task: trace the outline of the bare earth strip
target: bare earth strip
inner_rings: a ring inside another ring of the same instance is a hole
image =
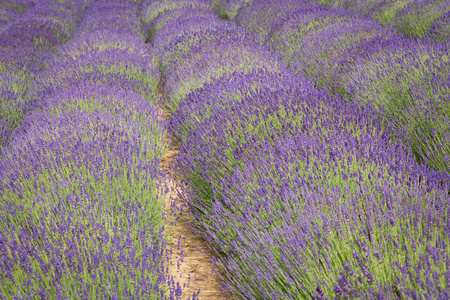
[[[213,260],[214,252],[207,246],[207,242],[202,238],[193,234],[191,231],[190,226],[192,219],[189,215],[187,208],[183,208],[182,214],[175,217],[171,207],[175,201],[177,208],[183,207],[182,201],[178,196],[181,189],[181,184],[169,166],[176,157],[178,153],[177,147],[172,145],[168,135],[165,142],[172,147],[162,159],[162,166],[169,176],[166,180],[168,189],[165,200],[165,210],[166,222],[165,231],[169,237],[167,243],[167,252],[171,260],[171,264],[168,269],[168,276],[173,276],[175,282],[179,282],[182,289],[184,284],[189,287],[185,289],[182,299],[192,299],[193,294],[198,294],[198,299],[203,300],[213,300],[232,299],[225,292],[220,289],[222,280],[217,273],[218,265],[214,266]],[[169,116],[165,111],[164,115],[167,120]],[[177,263],[180,257],[183,259]],[[222,273],[220,277],[225,278]],[[162,99],[162,95],[160,95],[160,100]]]

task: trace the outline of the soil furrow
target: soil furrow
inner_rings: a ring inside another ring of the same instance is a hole
[[[171,165],[175,159],[178,153],[178,147],[172,143],[169,134],[167,134],[165,140],[170,149],[162,159],[162,167],[168,175],[166,181],[168,189],[165,200],[165,208],[166,224],[165,231],[168,237],[167,244],[167,253],[171,259],[171,263],[168,269],[168,276],[173,276],[174,281],[180,283],[181,289],[184,285],[188,286],[182,295],[182,299],[192,299],[194,292],[197,296],[196,299],[205,300],[214,300],[231,299],[220,287],[222,283],[217,271],[218,265],[214,266],[213,259],[214,253],[208,246],[206,240],[192,233],[190,227],[192,223],[192,218],[186,208],[179,196],[182,189],[180,181],[171,169]],[[174,201],[176,203],[177,211],[177,218],[174,214],[172,206]],[[161,105],[159,107],[163,112],[166,120],[170,117],[169,113],[163,110]],[[161,92],[159,98],[159,105],[163,98]],[[179,212],[179,207],[183,207],[181,216]],[[177,259],[182,258],[177,264]],[[222,273],[221,278],[226,278]]]

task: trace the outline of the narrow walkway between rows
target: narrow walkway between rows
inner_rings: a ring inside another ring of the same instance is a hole
[[[179,282],[182,289],[184,284],[191,286],[184,291],[182,299],[192,299],[195,292],[195,299],[216,300],[231,299],[220,287],[223,280],[219,277],[217,269],[213,261],[214,252],[208,247],[207,243],[204,239],[193,234],[190,229],[192,218],[178,195],[182,190],[180,180],[172,170],[171,165],[176,158],[178,153],[178,145],[173,143],[169,135],[170,134],[166,134],[165,141],[170,149],[162,159],[162,167],[169,176],[166,180],[168,191],[166,195],[165,206],[166,226],[165,230],[168,237],[167,244],[167,250],[171,258],[172,262],[169,267],[168,275],[174,277],[174,280]],[[174,215],[172,207],[174,200],[176,204],[178,218]],[[163,111],[165,120],[170,119],[170,114],[163,110],[159,104],[159,108]],[[159,98],[161,102],[164,96],[160,94]],[[224,278],[223,274],[219,275]]]

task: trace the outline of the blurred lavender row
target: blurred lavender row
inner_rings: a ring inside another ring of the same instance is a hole
[[[72,36],[72,32],[78,23],[80,14],[83,8],[83,0],[78,0],[56,1],[56,0],[28,1],[2,1],[1,6],[11,11],[24,12],[13,21],[2,27],[0,31],[0,147],[7,145],[10,139],[14,136],[13,131],[20,123],[22,118],[32,110],[33,106],[31,86],[40,72],[48,66],[48,59],[56,50],[58,45],[63,44]]]
[[[185,198],[199,227],[197,233],[211,242],[219,258],[219,265],[227,275],[225,288],[235,299],[342,299],[347,298],[376,299],[446,299],[450,297],[449,207],[448,182],[445,174],[416,161],[415,153],[398,136],[402,124],[396,116],[387,123],[383,108],[370,101],[345,101],[337,76],[343,77],[358,62],[376,52],[378,44],[393,47],[394,40],[413,42],[383,28],[373,20],[342,9],[329,9],[324,6],[293,1],[254,1],[253,6],[247,1],[212,2],[212,8],[228,7],[236,12],[235,20],[253,30],[254,35],[225,20],[228,14],[210,14],[201,1],[190,1],[188,8],[179,1],[150,2],[141,17],[151,27],[147,30],[158,55],[166,108],[172,113],[169,129],[180,142],[180,151],[176,164],[188,187]],[[255,40],[275,46],[278,50],[260,45]],[[150,7],[170,7],[154,13]],[[409,67],[424,70],[411,63]],[[374,50],[365,57],[366,50]]]
[[[450,34],[450,2],[446,0],[345,0],[316,0],[306,1],[284,0],[278,2],[263,0],[212,0],[215,9],[219,12],[222,17],[233,20],[246,22],[246,19],[255,25],[262,25],[260,21],[264,23],[283,14],[289,14],[299,8],[313,4],[322,4],[327,7],[336,8],[341,8],[359,13],[375,20],[386,28],[390,28],[402,33],[407,36],[417,39],[428,38],[449,42]],[[255,18],[248,16],[243,19],[242,15],[252,14]],[[261,18],[262,14],[266,17]]]
[[[46,59],[48,66],[38,73],[30,89],[34,98],[34,110],[24,117],[9,145],[5,147],[0,166],[0,257],[0,299],[179,299],[184,288],[173,277],[166,275],[168,266],[163,213],[164,175],[159,169],[160,160],[166,149],[163,140],[166,125],[160,112],[154,105],[159,77],[149,48],[145,44],[138,16],[139,6],[132,1],[99,0],[86,3],[79,25],[71,30],[73,37],[68,43],[55,48],[56,52]]]
[[[0,32],[4,30],[7,26],[10,23],[16,19],[22,14],[34,6],[35,2],[34,0],[2,0],[0,3]]]
[[[419,39],[428,37],[446,42],[450,42],[450,2],[447,0],[405,0],[374,1],[334,0],[320,0],[319,2],[332,7],[340,7],[359,12],[372,18],[377,20],[386,27],[393,28],[409,36]]]

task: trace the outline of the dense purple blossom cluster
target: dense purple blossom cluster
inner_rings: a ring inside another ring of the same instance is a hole
[[[394,28],[408,36],[416,38],[432,37],[438,39],[449,42],[449,31],[450,21],[448,17],[450,10],[450,2],[447,0],[393,0],[384,1],[378,0],[373,1],[337,0],[319,0],[315,2],[326,4],[327,6],[340,7],[362,13],[371,17],[387,27]]]
[[[278,22],[271,28],[266,41],[275,47],[283,56],[285,64],[294,71],[303,73],[312,78],[320,87],[329,86],[332,91],[340,83],[342,75],[346,74],[354,61],[354,57],[360,54],[367,55],[372,49],[372,44],[377,44],[392,37],[393,33],[387,31],[382,26],[371,20],[357,15],[352,12],[342,9],[329,9],[321,7],[313,7],[299,10]]]
[[[241,6],[234,20],[242,26],[254,32],[256,39],[261,43],[265,41],[271,29],[279,23],[279,20],[282,20],[294,12],[298,10],[309,6],[309,3],[304,1],[289,0],[284,0],[281,4],[273,1],[259,0],[253,0],[250,5]],[[245,9],[250,7],[252,9]]]
[[[179,299],[184,288],[166,274],[168,263],[162,208],[163,172],[158,168],[164,151],[163,135],[168,128],[181,147],[174,167],[187,186],[181,195],[195,222],[194,231],[212,244],[226,278],[223,288],[236,298],[253,299],[450,299],[450,132],[448,22],[448,3],[442,0],[404,1],[145,0],[140,2],[111,0],[45,0],[33,2],[21,0],[17,5],[0,3],[0,66],[0,145],[4,145],[0,162],[0,299],[21,298]],[[154,105],[159,96],[172,116],[168,124]],[[383,25],[401,30],[402,34]]]
[[[30,9],[35,4],[35,0],[2,0],[0,3],[0,32],[4,30],[7,26],[9,24],[16,19],[23,13]]]
[[[78,0],[57,1],[48,0],[35,3],[31,1],[2,2],[2,6],[19,11],[26,11],[13,21],[9,23],[0,31],[0,147],[6,145],[12,136],[12,132],[20,123],[22,117],[30,111],[30,104],[31,96],[29,92],[29,87],[35,80],[36,76],[48,65],[47,60],[55,50],[57,46],[67,41],[79,20],[79,15],[82,8],[82,2]]]
[[[378,55],[383,48],[393,53],[395,43],[416,43],[380,26],[375,21],[344,9],[331,9],[312,3],[265,1],[216,1],[212,8],[222,11],[222,17],[234,19],[254,32],[255,41],[240,28],[205,15],[203,7],[189,7],[189,16],[165,10],[148,18],[154,29],[152,36],[160,61],[166,106],[172,113],[170,129],[181,144],[176,166],[189,188],[186,199],[202,235],[212,244],[220,257],[219,264],[227,276],[226,288],[237,298],[264,299],[427,298],[445,299],[450,297],[449,186],[446,175],[418,162],[415,153],[398,134],[409,126],[385,105],[360,97],[379,76],[383,67],[396,68],[396,64],[381,61],[388,56]],[[389,80],[414,80],[406,75],[413,70],[417,81],[415,94],[424,96],[433,88],[439,92],[443,110],[448,97],[444,77],[437,79],[446,69],[448,58],[439,45],[425,49],[400,48],[392,59],[408,56],[410,69],[391,71]],[[276,48],[262,47],[255,40],[267,42]],[[419,100],[410,110],[429,104]],[[372,76],[364,87],[361,76]],[[426,120],[437,120],[429,110]],[[430,79],[431,71],[436,75],[436,82]],[[372,65],[375,72],[365,73]],[[213,29],[206,28],[208,21]]]
[[[160,160],[165,150],[163,139],[166,125],[160,112],[154,105],[159,77],[139,24],[138,5],[131,1],[102,0],[89,2],[39,2],[27,13],[45,17],[29,42],[29,47],[40,43],[54,46],[52,55],[44,52],[50,47],[39,49],[46,57],[44,70],[35,73],[27,92],[33,107],[23,118],[3,151],[0,163],[0,299],[179,299],[183,288],[173,278],[166,275],[168,263],[164,226],[163,206],[161,193],[166,188],[162,180],[165,175],[159,170]],[[16,104],[14,96],[4,92],[2,106],[13,110]],[[0,78],[6,88],[13,88],[3,78],[14,82],[16,72],[9,69]],[[77,27],[70,16],[78,13],[75,7],[84,8]],[[17,36],[17,42],[25,46],[28,41]],[[14,22],[4,34],[10,34],[15,27]],[[64,45],[59,45],[71,35],[70,41]],[[13,49],[11,45],[1,48],[5,51]],[[45,26],[54,30],[42,31]]]
[[[211,13],[209,1],[207,0],[199,1],[180,0],[178,1],[142,1],[141,6],[145,9],[141,16],[146,25],[146,36],[148,40],[153,43],[153,35],[161,29],[166,23],[183,16],[185,17],[194,14],[200,16],[208,15]],[[163,38],[161,42],[165,39]]]
[[[213,9],[219,12],[219,16],[222,18],[233,20],[236,16],[240,9],[253,2],[252,0],[213,0]]]
[[[287,66],[294,72],[304,74],[313,79],[318,86],[356,103],[373,103],[378,110],[380,117],[397,129],[392,134],[407,147],[411,148],[418,161],[427,163],[437,170],[450,173],[447,137],[450,133],[445,116],[448,111],[449,92],[448,75],[450,65],[448,45],[443,42],[426,39],[417,41],[383,28],[376,22],[350,10],[328,8],[311,4],[293,12],[288,12],[282,8],[277,9],[285,16],[265,25],[266,29],[258,29],[263,22],[254,15],[266,16],[261,11],[259,2],[255,2],[255,10],[251,7],[243,7],[236,19],[246,27],[254,30],[255,35],[259,37],[266,35],[264,41],[278,50]],[[288,8],[291,2],[285,0]]]
[[[450,130],[449,124],[450,100],[450,83],[448,75],[450,71],[450,49],[445,43],[425,41],[414,41],[407,39],[394,39],[373,46],[371,56],[357,57],[354,65],[341,83],[344,91],[353,102],[369,102],[378,107],[383,117],[392,123],[396,130],[394,136],[412,150],[418,161],[426,163],[436,169],[444,172],[443,177],[448,178],[450,171],[450,150],[449,146]]]

